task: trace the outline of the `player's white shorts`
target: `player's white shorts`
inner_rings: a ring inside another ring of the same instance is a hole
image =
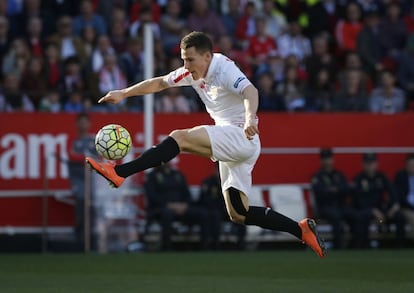
[[[248,140],[244,132],[243,128],[233,125],[216,125],[212,126],[204,126],[209,136],[212,148],[212,161],[219,161],[219,167],[222,191],[224,191],[231,187],[233,187],[241,191],[247,195],[251,194],[250,193],[252,183],[251,174],[256,161],[260,153],[260,140],[258,135],[254,136],[253,140]]]

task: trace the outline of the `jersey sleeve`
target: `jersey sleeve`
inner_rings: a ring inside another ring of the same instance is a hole
[[[190,72],[183,67],[181,67],[171,72],[164,77],[164,81],[168,83],[171,87],[185,86],[189,86],[192,82],[192,78]]]
[[[237,94],[241,94],[246,87],[252,84],[251,83],[250,81],[246,76],[233,61],[228,61],[228,63],[225,69],[223,76],[224,81],[223,81],[226,88],[233,93]]]

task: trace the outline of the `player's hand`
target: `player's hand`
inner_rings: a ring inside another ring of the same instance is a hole
[[[124,95],[122,91],[120,90],[112,90],[114,91],[110,91],[104,96],[98,100],[98,103],[108,102],[114,104],[116,104],[120,102],[124,99]]]
[[[383,223],[385,219],[385,216],[384,215],[379,209],[375,208],[372,211],[374,216],[379,223]]]
[[[256,120],[254,119],[247,121],[244,127],[244,131],[247,138],[247,139],[252,140],[254,136],[254,135],[259,134],[258,126]]]

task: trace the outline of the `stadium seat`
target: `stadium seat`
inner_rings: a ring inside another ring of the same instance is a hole
[[[274,185],[269,188],[269,192],[270,200],[272,207],[277,211],[297,221],[298,221],[306,217],[306,203],[303,195],[303,191],[301,187],[294,185]]]

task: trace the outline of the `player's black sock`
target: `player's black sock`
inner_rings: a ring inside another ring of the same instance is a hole
[[[160,143],[147,150],[141,154],[138,158],[130,162],[116,166],[115,170],[118,175],[122,177],[127,177],[133,174],[150,168],[159,166],[163,163],[165,163],[169,161],[178,155],[180,151],[179,147],[175,139],[169,136]]]
[[[253,206],[250,206],[245,218],[245,225],[256,225],[267,229],[287,232],[295,236],[300,239],[302,238],[302,232],[297,222],[269,208]]]

